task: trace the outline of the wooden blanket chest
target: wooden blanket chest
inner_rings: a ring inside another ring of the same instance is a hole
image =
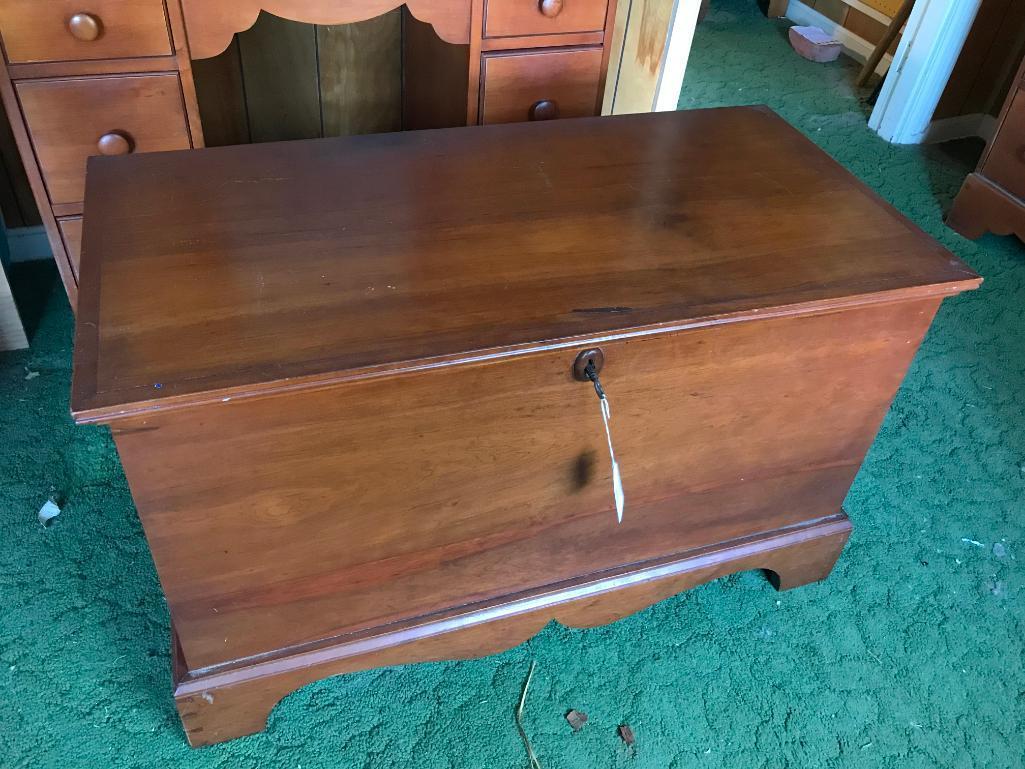
[[[978,285],[980,278],[766,108],[734,108],[382,135],[93,159],[89,165],[72,402],[77,421],[110,424],[167,599],[174,631],[176,700],[189,741],[198,746],[260,730],[280,697],[320,677],[382,665],[484,655],[524,641],[552,619],[577,627],[606,623],[689,587],[737,570],[766,568],[781,589],[827,576],[851,530],[841,503],[942,298]],[[610,441],[621,473],[625,509],[619,523],[612,489]],[[592,360],[611,409],[609,442],[588,364]]]

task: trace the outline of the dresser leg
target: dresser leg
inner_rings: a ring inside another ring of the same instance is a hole
[[[804,547],[781,550],[775,554],[771,563],[765,565],[765,573],[772,585],[779,591],[788,590],[822,580],[829,576],[837,561],[849,537],[850,528],[848,523],[848,528],[842,532],[807,543]]]
[[[1020,201],[1005,190],[989,181],[986,177],[973,173],[968,176],[945,219],[948,226],[968,239],[976,239],[988,231],[998,235],[1015,235],[1025,242],[1025,208]]]
[[[275,680],[271,679],[262,685],[250,683],[244,686],[223,688],[213,687],[205,691],[180,695],[176,693],[175,702],[190,746],[199,747],[213,744],[260,732],[266,728],[269,716],[275,705],[295,687],[287,685],[281,688],[275,686]]]

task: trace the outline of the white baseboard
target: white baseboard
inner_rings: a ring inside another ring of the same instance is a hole
[[[970,137],[977,137],[989,142],[993,139],[997,128],[997,118],[987,114],[969,114],[932,121],[929,126],[923,139],[923,143],[938,143]]]
[[[842,44],[845,53],[857,60],[863,62],[867,60],[875,46],[828,17],[815,10],[799,0],[790,0],[785,17],[799,25],[819,27],[832,36]],[[893,57],[887,53],[880,62],[875,71],[881,76],[885,74],[889,68]]]
[[[8,243],[10,262],[21,262],[50,259],[52,258],[52,251],[45,230],[41,225],[33,227],[23,227],[8,229],[6,234]]]

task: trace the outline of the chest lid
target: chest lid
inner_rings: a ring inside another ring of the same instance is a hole
[[[767,108],[730,108],[389,134],[90,159],[88,174],[72,403],[78,421],[108,421],[121,415],[413,369],[423,369],[630,334],[665,332],[697,325],[956,292],[976,286],[980,278]]]

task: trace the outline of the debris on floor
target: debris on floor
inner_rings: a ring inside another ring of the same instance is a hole
[[[527,752],[530,769],[541,769],[540,763],[533,749],[524,727],[522,717],[527,694],[536,666],[536,661],[532,661],[525,681],[523,687],[518,705],[515,712],[515,718],[517,726]]]
[[[635,743],[635,736],[630,726],[624,723],[618,727],[618,734],[624,743],[629,746],[633,746]]]
[[[567,721],[572,728],[574,732],[578,731],[586,724],[588,717],[586,713],[573,709],[571,709],[566,715],[565,717]]]
[[[50,522],[61,513],[61,508],[52,500],[48,500],[40,509],[38,513],[38,520],[43,527],[47,527]]]

